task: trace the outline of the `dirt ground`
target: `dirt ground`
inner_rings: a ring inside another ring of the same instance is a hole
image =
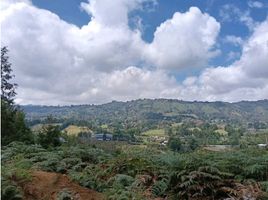
[[[23,184],[24,195],[24,199],[27,200],[56,200],[59,195],[63,191],[68,191],[69,194],[71,194],[73,200],[101,200],[105,199],[103,195],[97,192],[80,186],[69,179],[66,175],[41,171],[34,171],[32,174],[32,181],[27,183]]]

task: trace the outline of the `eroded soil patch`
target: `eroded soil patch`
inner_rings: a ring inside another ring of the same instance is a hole
[[[32,181],[23,184],[22,187],[24,191],[24,199],[31,200],[56,200],[59,195],[67,192],[71,195],[73,200],[103,200],[104,196],[96,191],[85,188],[72,181],[65,175],[57,173],[53,173],[41,171],[33,171],[32,174]]]

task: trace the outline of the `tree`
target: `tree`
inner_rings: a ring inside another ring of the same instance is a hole
[[[17,86],[17,84],[15,83],[11,83],[10,80],[15,76],[10,73],[13,71],[11,67],[11,62],[10,64],[8,60],[9,58],[8,54],[7,56],[8,51],[7,47],[3,47],[2,49],[1,47],[1,100],[3,100],[9,103],[9,104],[13,104],[14,102],[14,98],[16,94],[15,90]]]
[[[38,142],[45,148],[47,148],[51,146],[54,147],[58,146],[61,144],[60,140],[61,132],[59,128],[59,126],[56,126],[52,124],[53,120],[52,116],[49,116],[45,121],[48,123],[44,125],[43,126],[41,130],[38,135]]]
[[[18,84],[14,83],[11,83],[11,79],[15,76],[10,73],[12,72],[11,65],[8,60],[9,58],[7,54],[8,50],[6,46],[1,49],[1,145],[5,145],[13,141],[21,141],[32,142],[33,140],[32,134],[29,128],[26,126],[24,113],[20,110],[18,106],[14,105],[14,98],[16,94],[15,90]]]

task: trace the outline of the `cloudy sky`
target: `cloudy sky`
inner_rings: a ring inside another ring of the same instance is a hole
[[[218,100],[231,102],[243,100],[256,100],[268,98],[268,0],[255,1],[251,0],[115,0],[20,0],[2,0],[1,5],[1,46],[8,46],[16,81],[19,85],[16,102],[20,104],[64,105],[75,104],[99,104],[109,102],[113,100],[123,101],[141,98],[167,98],[187,100],[212,101]]]

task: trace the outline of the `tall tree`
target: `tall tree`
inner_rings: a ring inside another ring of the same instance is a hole
[[[6,46],[1,49],[1,145],[5,145],[13,141],[22,141],[31,142],[33,138],[30,129],[26,126],[24,113],[19,109],[19,107],[14,104],[14,98],[16,94],[15,90],[18,84],[10,82],[14,76],[10,73],[12,72],[11,63],[9,63],[8,50]]]
[[[16,94],[15,90],[17,86],[17,84],[16,83],[12,83],[9,81],[15,76],[11,74],[12,72],[11,64],[9,61],[8,51],[7,47],[3,47],[2,49],[1,47],[1,100],[3,100],[10,104],[13,104],[14,102],[14,98]]]

